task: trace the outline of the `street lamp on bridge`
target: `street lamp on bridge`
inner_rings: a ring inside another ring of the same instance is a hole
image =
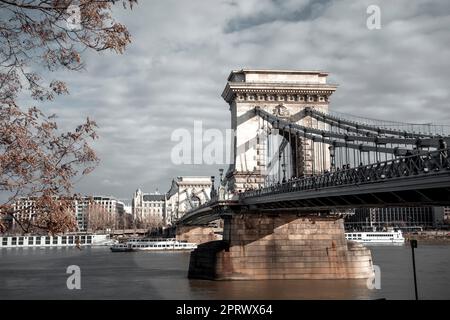
[[[335,150],[334,146],[328,146],[331,160],[331,166],[330,171],[334,171],[335,165]]]

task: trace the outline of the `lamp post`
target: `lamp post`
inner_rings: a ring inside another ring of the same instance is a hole
[[[417,240],[413,240],[415,239],[411,240],[410,239],[410,243],[412,251],[412,256],[413,270],[414,280],[415,296],[415,300],[418,300],[417,280],[416,275],[415,258],[415,248],[417,248]]]
[[[215,176],[211,176],[211,186],[210,197],[212,200],[213,196],[214,198],[216,194],[215,185]]]
[[[330,167],[330,171],[334,171],[335,165],[335,151],[334,146],[329,146],[329,150],[331,161]]]

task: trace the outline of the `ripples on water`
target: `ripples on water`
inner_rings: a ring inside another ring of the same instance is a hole
[[[86,248],[81,251],[75,248],[44,248],[0,249],[0,299],[237,299],[395,299],[414,299],[414,291],[411,258],[411,250],[409,246],[385,246],[381,247],[371,247],[374,263],[381,267],[381,290],[367,290],[366,280],[280,280],[258,281],[212,281],[187,279],[187,272],[189,261],[189,252],[147,252],[111,253],[107,247]],[[450,274],[447,269],[450,264],[450,246],[440,245],[419,245],[416,254],[416,262],[419,291],[419,297],[423,299],[450,299]],[[70,265],[78,265],[81,269],[81,290],[68,290],[66,286],[67,275],[66,268]]]

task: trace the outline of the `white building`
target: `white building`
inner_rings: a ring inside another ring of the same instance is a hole
[[[112,215],[115,220],[117,216],[123,214],[124,210],[124,203],[111,196],[85,196],[81,198],[73,201],[73,210],[77,225],[78,231],[85,231],[88,226],[88,221],[87,210],[91,201]],[[20,214],[16,215],[17,219],[25,221],[26,220],[34,219],[35,211],[33,205],[35,200],[31,198],[20,198],[14,205],[14,210],[21,210]],[[12,219],[12,226],[14,229],[18,223]]]
[[[111,215],[114,221],[118,221],[120,216],[124,214],[124,203],[118,200],[112,196],[101,196],[96,195],[92,196],[85,196],[79,200],[75,200],[75,213],[77,221],[79,231],[85,231],[90,228],[89,225],[89,218],[87,212],[90,203],[93,203],[101,208]]]
[[[132,210],[132,204],[128,202],[124,202],[124,213],[127,214],[132,215],[133,211]]]
[[[450,207],[444,207],[443,210],[443,222],[446,224],[450,224]]]
[[[184,177],[178,177],[172,181],[171,187],[167,194],[167,210],[168,224],[172,224],[190,210],[201,205],[210,200],[210,196],[212,187],[212,181],[211,177],[205,176],[188,176]]]
[[[133,216],[136,222],[139,220],[144,221],[150,219],[157,219],[165,225],[172,224],[189,210],[209,201],[212,187],[212,181],[211,177],[206,176],[188,176],[184,177],[178,177],[172,180],[171,187],[167,193],[161,194],[157,192],[153,193],[144,193],[139,189],[133,194],[132,206]]]
[[[165,224],[166,219],[166,215],[165,208],[166,197],[158,192],[152,193],[145,193],[138,189],[134,194],[132,200],[132,208],[133,220],[138,224],[143,224],[147,222],[152,222],[156,224],[160,223]]]

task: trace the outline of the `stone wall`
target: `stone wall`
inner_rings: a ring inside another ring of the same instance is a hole
[[[222,239],[221,235],[216,234],[214,227],[200,226],[181,226],[177,227],[176,234],[176,239],[180,241],[186,241],[186,242],[199,244],[211,241],[220,240]]]
[[[240,216],[233,216],[225,221],[224,232],[224,241],[220,242],[204,243],[192,252],[189,273],[190,278],[199,278],[231,280],[278,279],[348,279],[367,278],[372,275],[372,260],[370,251],[362,245],[345,241],[343,219],[312,216],[301,218],[294,214],[282,214],[278,216],[264,216],[253,214],[247,214]]]

